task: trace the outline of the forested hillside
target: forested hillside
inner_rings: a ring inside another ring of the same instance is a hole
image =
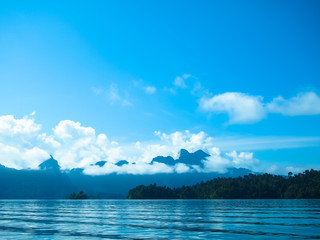
[[[320,171],[311,169],[299,174],[293,176],[290,172],[287,177],[276,175],[267,174],[259,175],[250,174],[243,177],[233,178],[218,178],[191,186],[183,186],[179,188],[171,188],[164,186],[158,186],[155,184],[147,186],[141,185],[129,191],[127,198],[130,199],[281,199],[310,198],[320,198]]]

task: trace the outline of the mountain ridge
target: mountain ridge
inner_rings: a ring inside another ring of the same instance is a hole
[[[192,185],[202,181],[206,181],[218,177],[234,177],[243,176],[252,172],[251,170],[242,168],[228,168],[226,173],[208,172],[201,172],[193,171],[182,173],[173,172],[169,173],[142,174],[138,175],[130,174],[121,174],[113,173],[102,175],[85,175],[82,168],[74,168],[70,170],[62,170],[57,160],[50,156],[50,158],[39,164],[39,170],[18,170],[0,166],[0,198],[25,198],[44,199],[42,198],[56,199],[67,198],[73,192],[78,192],[82,190],[91,198],[125,198],[129,190],[139,185],[144,184],[146,185],[156,183],[160,186],[178,187]],[[182,162],[191,166],[190,162],[200,164],[209,155],[200,150],[190,154],[187,150],[181,150],[179,156],[175,161],[172,157],[165,157],[159,156],[153,159],[150,164],[162,160],[167,160],[173,164]],[[120,167],[129,163],[126,160],[121,160],[114,164]],[[95,164],[102,168],[106,163],[106,161],[100,161]]]

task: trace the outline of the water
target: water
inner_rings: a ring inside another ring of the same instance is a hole
[[[320,200],[0,200],[0,239],[115,239],[320,239]]]

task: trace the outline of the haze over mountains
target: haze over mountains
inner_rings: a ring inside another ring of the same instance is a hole
[[[149,174],[124,174],[114,173],[96,176],[85,174],[81,168],[66,170],[61,170],[59,163],[52,157],[39,165],[39,170],[17,170],[0,165],[0,198],[66,198],[73,192],[82,190],[92,198],[125,198],[129,190],[141,184],[145,185],[155,183],[172,187],[179,187],[183,185],[190,185],[217,177],[236,177],[246,175],[252,171],[242,168],[229,168],[225,173],[209,172],[205,171],[204,163],[209,155],[201,150],[191,153],[181,148],[179,156],[176,160],[169,156],[168,157],[160,156],[153,158],[149,165],[160,164],[173,167],[173,172]],[[118,167],[129,167],[136,164],[125,160],[121,160],[114,164]],[[101,168],[106,166],[107,161],[98,161],[95,166]],[[188,171],[184,171],[187,167]]]

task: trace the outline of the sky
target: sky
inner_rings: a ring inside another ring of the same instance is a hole
[[[19,169],[34,169],[51,154],[58,160],[63,169],[81,167],[91,174],[118,172],[113,163],[124,159],[135,164],[122,172],[139,173],[174,171],[163,166],[147,166],[156,155],[177,157],[181,147],[191,151],[202,149],[211,155],[206,171],[224,171],[229,167],[244,167],[258,171],[284,174],[289,171],[298,172],[311,168],[319,169],[320,165],[320,15],[320,1],[89,1],[13,1],[0,2],[0,164]],[[93,168],[92,164],[102,160],[111,164],[102,169]]]

